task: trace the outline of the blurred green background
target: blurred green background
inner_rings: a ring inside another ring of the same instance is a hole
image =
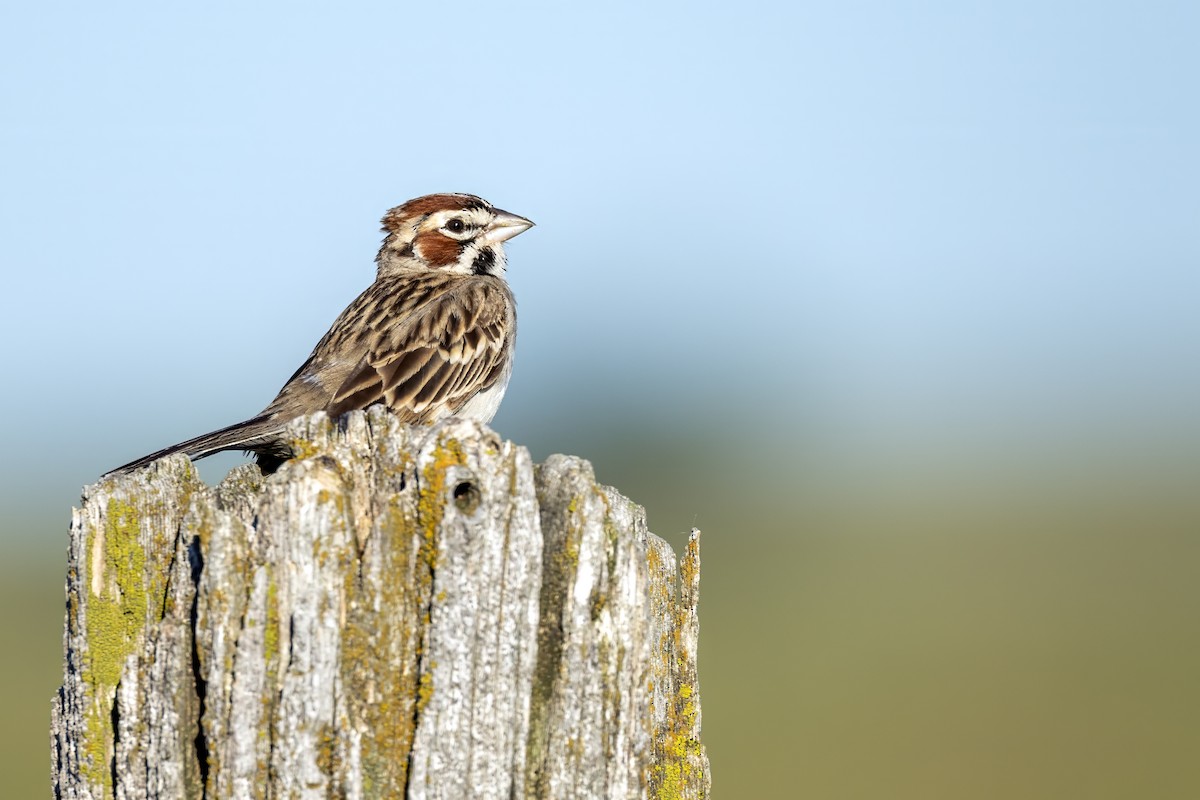
[[[10,6],[0,13],[0,219],[7,291],[0,295],[6,457],[0,465],[0,583],[4,609],[0,762],[7,797],[47,796],[49,700],[60,680],[65,533],[81,487],[115,464],[253,414],[272,397],[340,310],[372,279],[378,219],[389,206],[430,191],[472,191],[539,224],[507,248],[521,322],[516,373],[495,428],[541,457],[560,451],[591,458],[601,479],[648,507],[651,528],[679,546],[692,525],[704,529],[700,666],[705,732],[717,797],[910,798],[1200,797],[1200,417],[1200,125],[1194,96],[1200,11],[1184,3],[862,3],[428,4],[89,5],[69,2]],[[206,460],[201,474],[215,482],[238,457]]]

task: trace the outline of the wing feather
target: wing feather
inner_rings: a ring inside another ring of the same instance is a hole
[[[458,412],[474,395],[491,387],[504,377],[511,354],[513,315],[511,294],[491,280],[473,280],[428,300],[420,307],[409,311],[399,323],[378,331],[365,355],[334,393],[328,409],[332,417],[382,401],[407,422],[427,422]]]

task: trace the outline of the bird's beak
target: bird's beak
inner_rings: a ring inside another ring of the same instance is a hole
[[[534,225],[532,221],[514,214],[495,208],[495,219],[487,226],[486,239],[491,243],[500,243],[512,238],[528,229]]]

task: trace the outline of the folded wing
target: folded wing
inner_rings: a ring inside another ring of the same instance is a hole
[[[457,413],[470,398],[503,379],[508,362],[513,314],[508,292],[490,281],[477,281],[438,296],[407,315],[402,323],[380,332],[366,354],[334,393],[328,410],[331,417],[382,402],[407,423],[424,423]]]

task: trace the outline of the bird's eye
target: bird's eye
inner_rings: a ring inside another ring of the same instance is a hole
[[[447,230],[453,233],[461,233],[467,228],[463,220],[458,218],[453,218],[446,225]]]

